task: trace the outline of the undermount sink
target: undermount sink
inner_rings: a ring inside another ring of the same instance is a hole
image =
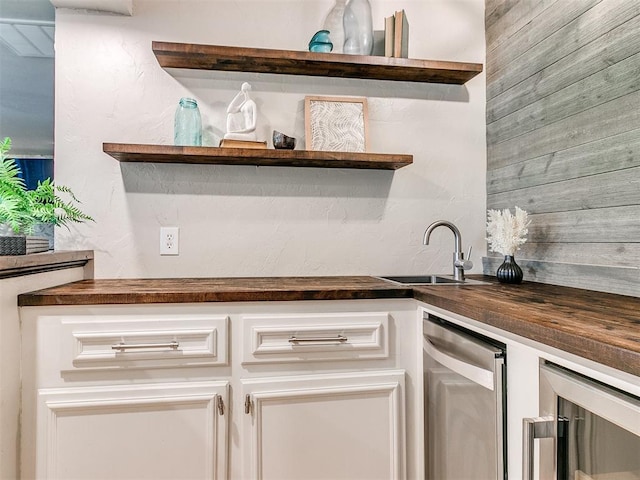
[[[378,278],[396,283],[406,285],[478,285],[487,284],[487,282],[483,282],[478,280],[466,279],[463,281],[455,280],[452,276],[442,275],[410,275],[408,276],[383,276]]]
[[[387,280],[398,283],[405,284],[446,284],[465,283],[451,278],[439,275],[415,275],[413,276],[391,276],[381,277],[382,279]]]

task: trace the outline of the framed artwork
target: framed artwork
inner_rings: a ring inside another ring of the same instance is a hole
[[[305,100],[305,138],[307,150],[321,151],[364,152],[368,151],[368,121],[367,100],[363,97],[341,97],[307,96]]]

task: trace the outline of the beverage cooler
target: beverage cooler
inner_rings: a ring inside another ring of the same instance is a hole
[[[523,419],[523,480],[533,480],[536,476],[534,465],[534,451],[535,439],[539,439],[540,456],[538,478],[542,480],[640,480],[640,399],[553,364],[541,365],[540,382],[540,418]]]

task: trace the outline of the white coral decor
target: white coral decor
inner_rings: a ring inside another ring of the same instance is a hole
[[[527,212],[516,206],[514,216],[509,209],[499,210],[488,210],[487,233],[488,237],[486,239],[490,244],[490,250],[505,255],[514,255],[521,245],[525,243],[528,232],[528,227],[530,223]]]

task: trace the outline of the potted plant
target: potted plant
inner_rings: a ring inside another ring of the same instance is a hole
[[[509,209],[499,210],[488,210],[487,232],[490,250],[504,255],[504,261],[497,269],[496,276],[501,283],[507,283],[518,284],[522,282],[523,276],[522,270],[516,262],[514,257],[516,252],[527,240],[528,228],[531,222],[527,212],[516,206],[514,215]]]
[[[39,181],[35,190],[27,190],[24,180],[20,176],[20,170],[15,161],[6,157],[11,147],[11,139],[7,137],[0,144],[0,223],[6,233],[0,236],[0,255],[15,255],[48,250],[48,240],[31,236],[36,225],[42,223],[68,227],[70,223],[76,222],[93,221],[92,217],[82,212],[76,205],[79,201],[68,187],[57,185],[49,178],[43,181]],[[59,193],[66,195],[69,199],[62,198]]]

